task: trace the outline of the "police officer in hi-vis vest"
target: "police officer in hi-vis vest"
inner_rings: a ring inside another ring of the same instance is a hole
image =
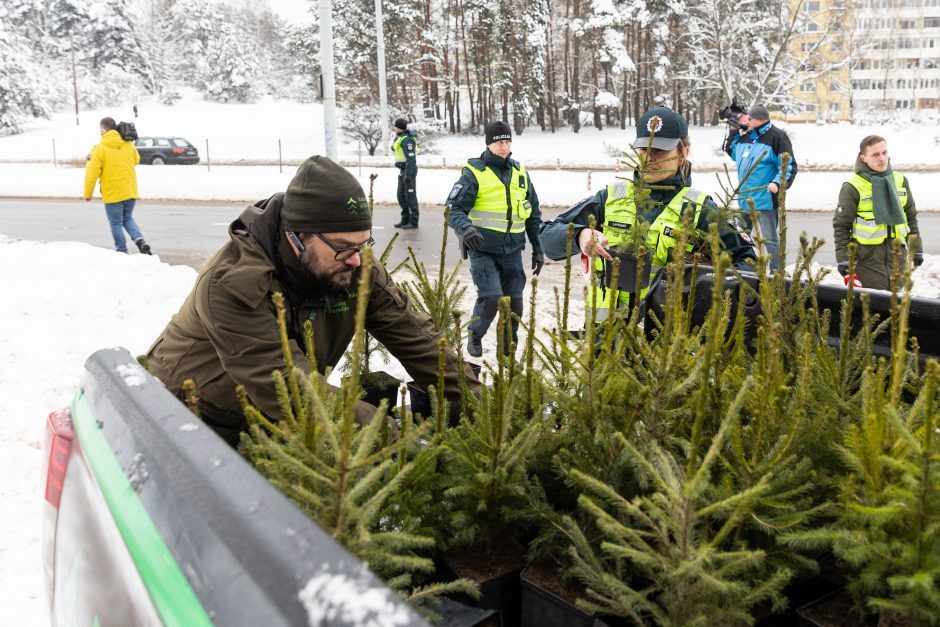
[[[861,141],[854,174],[841,188],[836,212],[833,221],[836,260],[840,274],[847,278],[849,262],[848,246],[853,240],[857,245],[857,259],[856,276],[862,287],[875,289],[890,290],[893,271],[892,243],[898,239],[902,246],[901,265],[906,263],[906,244],[912,249],[914,266],[923,264],[922,244],[920,240],[915,204],[907,177],[892,170],[885,138],[871,134]]]
[[[699,250],[709,252],[708,229],[719,217],[716,204],[707,194],[691,187],[691,164],[688,159],[690,145],[687,122],[680,114],[666,107],[657,106],[644,113],[637,122],[634,148],[648,160],[643,175],[649,195],[636,193],[640,172],[634,172],[632,180],[619,180],[602,189],[593,196],[583,200],[551,222],[543,225],[540,239],[545,253],[550,259],[559,260],[565,257],[569,222],[575,224],[572,254],[584,253],[594,258],[594,267],[600,277],[593,293],[589,294],[587,316],[592,315],[590,308],[596,309],[596,319],[600,321],[609,317],[612,291],[603,286],[603,260],[613,260],[608,250],[623,242],[629,229],[642,222],[650,224],[646,241],[652,264],[650,277],[672,259],[685,213],[691,213],[690,224],[703,237],[690,237],[687,251]],[[753,270],[747,260],[756,260],[750,237],[732,220],[719,222],[719,235],[722,248],[730,253],[734,265],[743,270]],[[618,292],[620,308],[629,305],[630,293]],[[590,215],[595,217],[596,230],[588,228]],[[641,296],[645,295],[648,285],[641,290]]]
[[[459,237],[461,249],[470,260],[472,279],[477,290],[477,297],[469,327],[467,351],[471,357],[482,356],[482,339],[498,313],[498,301],[503,296],[510,296],[512,313],[521,317],[523,310],[522,296],[526,280],[522,259],[526,237],[532,245],[532,271],[538,276],[544,262],[538,235],[541,218],[538,198],[528,174],[520,163],[510,158],[512,141],[511,129],[505,122],[497,121],[486,125],[484,132],[487,148],[479,158],[469,159],[458,181],[453,187],[445,203],[450,209],[449,223]],[[515,342],[518,323],[513,323],[511,336]],[[503,345],[508,353],[508,341]]]
[[[401,211],[401,220],[393,227],[404,229],[418,229],[419,211],[416,193],[416,183],[417,167],[416,163],[417,143],[416,137],[412,131],[408,129],[408,121],[404,118],[399,118],[394,121],[391,146],[395,159],[395,164],[399,171],[397,196]]]

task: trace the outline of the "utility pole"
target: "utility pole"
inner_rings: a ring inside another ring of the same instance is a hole
[[[375,14],[377,45],[377,58],[378,78],[380,105],[380,117],[379,126],[381,130],[380,135],[383,138],[389,126],[389,120],[387,96],[384,31],[383,22],[382,0],[375,0]],[[382,155],[388,155],[389,146],[387,141],[382,141],[381,145]]]
[[[73,93],[75,113],[76,123],[77,127],[79,124],[79,104],[77,84],[77,75],[72,32],[70,28],[69,33],[69,38],[72,74],[73,82]]]
[[[332,26],[332,5],[331,0],[319,0],[320,33],[321,41],[320,49],[321,71],[322,97],[324,113],[324,136],[326,156],[333,161],[337,161],[336,116],[336,104]]]

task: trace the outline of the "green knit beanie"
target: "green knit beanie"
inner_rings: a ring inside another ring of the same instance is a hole
[[[305,233],[348,232],[372,230],[372,219],[362,187],[348,171],[325,156],[313,156],[306,159],[298,169],[287,189],[282,205],[280,220],[282,229]]]

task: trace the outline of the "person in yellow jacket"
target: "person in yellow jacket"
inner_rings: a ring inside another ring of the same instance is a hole
[[[871,134],[861,141],[854,174],[841,188],[838,205],[833,221],[835,250],[838,270],[845,278],[848,273],[849,261],[848,244],[855,241],[857,247],[857,260],[856,275],[862,287],[890,291],[893,275],[893,241],[900,240],[902,250],[901,264],[906,263],[907,246],[911,248],[915,268],[923,263],[922,244],[920,240],[916,209],[908,178],[892,170],[885,138]]]
[[[135,167],[141,160],[133,141],[125,141],[117,130],[117,124],[113,118],[105,117],[100,122],[101,142],[93,147],[87,158],[85,171],[84,194],[85,201],[90,201],[96,184],[100,180],[100,189],[116,250],[127,254],[127,248],[124,230],[126,230],[142,254],[151,254],[151,248],[144,239],[139,227],[133,217],[138,192]]]

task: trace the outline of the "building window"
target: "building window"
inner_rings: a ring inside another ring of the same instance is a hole
[[[815,82],[807,81],[808,82],[803,82],[800,86],[801,93],[814,93],[816,90],[816,86]]]
[[[925,38],[923,41],[923,48],[935,48],[936,46],[937,40],[933,38]]]
[[[924,20],[924,28],[933,28],[940,27],[940,17],[926,17]]]
[[[840,104],[837,102],[831,102],[829,105],[829,109],[830,113],[838,113],[840,109]]]
[[[829,91],[832,92],[838,92],[841,90],[841,86],[838,82],[832,81],[829,84]]]
[[[917,28],[917,20],[913,19],[899,19],[899,25],[900,29],[913,29]]]
[[[842,43],[840,42],[833,42],[830,46],[831,51],[834,53],[841,53],[842,49]]]
[[[819,31],[819,25],[812,21],[810,21],[806,23],[805,28],[805,32],[815,32]]]
[[[815,113],[816,109],[816,103],[801,103],[800,107],[803,112],[810,113]]]
[[[817,13],[820,9],[820,4],[819,0],[808,0],[803,4],[804,13]]]
[[[810,51],[814,49],[815,45],[816,45],[815,42],[803,42],[801,45],[801,51],[805,53]]]

